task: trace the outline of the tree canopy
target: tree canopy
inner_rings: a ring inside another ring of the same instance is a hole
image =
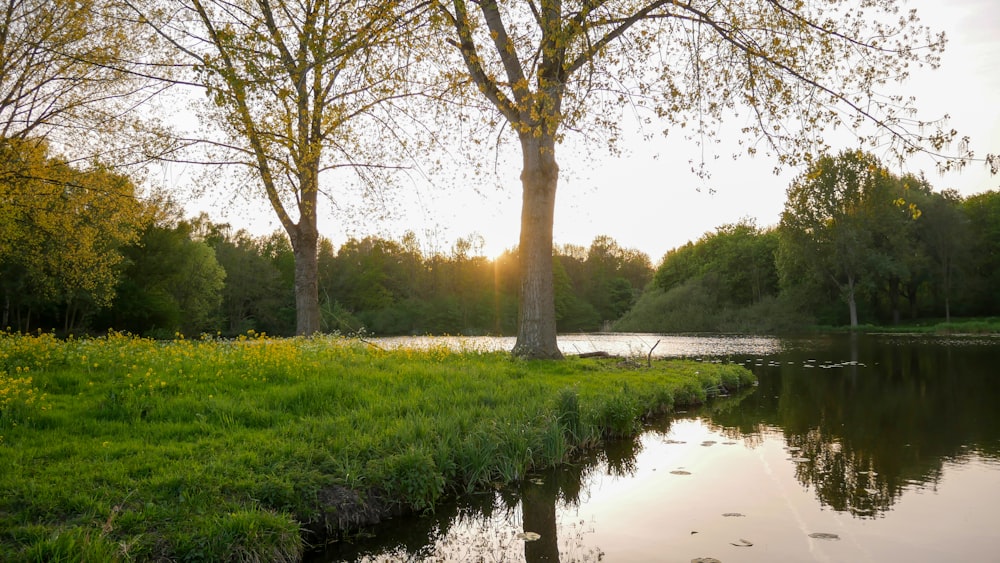
[[[200,116],[218,126],[219,135],[206,134],[183,141],[213,147],[219,161],[233,164],[245,171],[248,184],[259,186],[289,238],[295,257],[296,303],[299,335],[321,330],[317,278],[319,196],[323,191],[332,197],[340,190],[322,185],[319,176],[334,169],[348,167],[364,175],[385,165],[379,158],[388,154],[377,135],[384,130],[373,115],[382,101],[401,95],[403,87],[396,77],[405,61],[396,46],[404,34],[396,0],[310,0],[302,3],[283,0],[180,0],[166,4],[153,0],[129,0],[129,4],[151,30],[151,35],[188,74],[163,77],[168,80],[185,80],[205,88],[209,102],[201,107]],[[364,129],[357,123],[367,120],[371,127]]]
[[[834,281],[849,309],[851,326],[858,326],[857,295],[864,285],[871,287],[876,273],[886,273],[900,266],[890,245],[900,243],[895,237],[901,230],[892,228],[919,211],[906,203],[903,181],[890,173],[874,156],[858,151],[846,151],[835,157],[823,156],[792,182],[781,221],[781,255],[786,264],[782,270],[786,278],[801,275],[809,276],[820,283]]]
[[[555,195],[559,174],[555,150],[567,131],[581,130],[612,145],[617,136],[619,115],[627,104],[645,120],[692,131],[691,137],[702,142],[710,139],[722,120],[744,112],[743,140],[750,155],[763,149],[784,164],[809,163],[829,148],[824,137],[827,129],[846,125],[867,145],[890,144],[901,156],[916,151],[939,152],[956,133],[932,127],[927,134],[912,118],[913,100],[883,90],[887,83],[904,79],[911,64],[937,65],[945,39],[920,24],[914,12],[902,13],[896,1],[798,3],[745,1],[656,0],[580,1],[545,0],[525,2],[437,0],[434,5],[447,38],[462,62],[454,64],[515,134],[522,153],[521,286],[519,333],[515,354],[530,357],[559,357],[555,341],[555,310],[551,259]]]
[[[12,139],[0,145],[0,160],[11,170],[0,179],[0,276],[4,298],[2,319],[5,327],[13,316],[24,314],[26,326],[33,310],[37,315],[47,302],[61,309],[66,330],[73,328],[82,315],[110,304],[114,297],[119,271],[125,261],[119,250],[137,239],[143,224],[148,220],[144,207],[136,197],[136,187],[130,178],[116,173],[99,164],[83,171],[49,154],[47,144],[38,141]]]
[[[891,174],[879,159],[868,153],[846,150],[835,156],[823,156],[790,183],[780,225],[765,229],[756,228],[751,220],[721,227],[665,254],[652,283],[627,315],[615,325],[618,330],[640,331],[789,332],[817,325],[899,324],[905,314],[911,322],[942,318],[949,323],[953,316],[987,316],[996,315],[994,251],[998,220],[996,191],[963,198],[952,190],[935,191],[925,176]]]
[[[84,166],[98,160],[108,167],[146,162],[150,137],[144,133],[157,127],[145,107],[161,90],[144,75],[146,46],[130,39],[135,35],[135,20],[124,16],[121,3],[111,0],[1,0],[0,5],[0,144],[13,140],[42,139],[57,153],[73,160],[76,167]],[[0,174],[8,173],[7,166],[0,166]]]

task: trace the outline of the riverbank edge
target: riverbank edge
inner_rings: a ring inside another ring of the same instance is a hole
[[[885,325],[863,324],[856,327],[844,326],[826,326],[816,327],[816,331],[841,333],[852,332],[870,334],[909,334],[935,336],[968,336],[1000,335],[1000,318],[994,317],[985,317],[983,318],[955,319],[947,323],[943,320],[917,321],[903,322],[896,325]]]
[[[581,431],[596,434],[599,438],[577,446],[568,458],[555,463],[529,467],[526,472],[544,470],[563,463],[573,463],[605,446],[606,440],[631,438],[641,433],[645,422],[679,410],[703,405],[717,397],[724,397],[758,384],[755,375],[745,367],[730,364],[726,367],[741,370],[738,380],[727,379],[722,371],[714,370],[712,364],[699,364],[705,366],[705,372],[698,371],[699,389],[690,387],[690,382],[665,383],[657,399],[636,404],[638,414],[625,420],[605,420]],[[392,519],[421,512],[409,505],[408,499],[400,498],[390,499],[380,490],[360,491],[338,486],[323,489],[319,494],[321,518],[299,523],[303,542],[302,549],[303,558],[320,553],[332,542],[348,540],[352,534],[386,523]],[[638,362],[614,356],[589,360],[609,365],[614,365],[623,372],[646,368]],[[691,364],[689,360],[662,359],[653,361],[651,365]],[[609,402],[629,401],[628,389],[623,387],[619,396],[608,395]],[[461,489],[461,483],[451,482],[445,486],[454,492]],[[516,484],[516,480],[494,483],[498,486],[508,486]],[[482,487],[463,489],[464,494],[478,492]],[[562,418],[565,414],[553,410],[552,415]],[[445,495],[439,501],[446,501],[452,495]],[[422,510],[434,510],[432,504]]]

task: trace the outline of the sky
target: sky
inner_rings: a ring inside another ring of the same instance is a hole
[[[670,250],[726,224],[750,217],[762,228],[777,224],[784,204],[786,187],[801,170],[790,168],[774,174],[775,160],[762,156],[732,160],[725,156],[710,163],[712,176],[707,182],[691,174],[689,160],[700,158],[700,148],[676,135],[643,142],[640,133],[625,127],[624,154],[615,157],[597,149],[586,155],[571,140],[556,149],[562,175],[557,192],[554,243],[588,246],[596,236],[609,235],[625,248],[635,248],[649,255],[654,265]],[[487,155],[496,161],[495,172],[454,182],[450,185],[404,182],[385,204],[392,212],[388,218],[346,218],[328,205],[320,211],[319,232],[339,246],[350,237],[378,236],[399,239],[407,229],[416,233],[426,252],[448,252],[456,239],[478,233],[484,239],[483,254],[491,257],[517,245],[520,225],[520,155],[515,151]],[[948,125],[971,138],[971,147],[978,156],[1000,152],[1000,11],[993,0],[903,0],[902,8],[916,8],[923,23],[946,34],[949,41],[938,70],[915,70],[907,82],[895,89],[914,96],[923,120],[950,115]],[[251,201],[227,198],[223,201],[206,199],[185,203],[189,215],[206,210],[213,219],[261,236],[281,228],[264,199]],[[910,159],[901,170],[892,164],[892,172],[925,172],[934,190],[955,189],[965,196],[1000,188],[1000,176],[991,176],[983,164],[974,162],[961,171],[940,175],[927,157]],[[717,150],[722,156],[740,151],[733,145],[727,148],[725,140]]]

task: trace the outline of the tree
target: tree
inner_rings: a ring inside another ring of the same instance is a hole
[[[689,280],[701,274],[699,256],[701,252],[700,245],[709,235],[705,234],[697,245],[690,241],[683,245],[669,250],[664,256],[654,276],[654,282],[664,291],[668,291],[683,284]]]
[[[706,233],[696,242],[668,251],[655,275],[655,281],[665,292],[696,278],[710,290],[720,304],[727,305],[747,306],[759,303],[766,297],[777,295],[777,275],[774,263],[774,253],[777,243],[774,231],[766,231],[758,227],[752,219],[743,219],[737,223],[722,225],[713,232]]]
[[[191,335],[215,329],[226,272],[217,261],[214,249],[204,241],[195,239],[194,226],[191,222],[165,217],[156,223],[148,225],[137,242],[122,251],[128,262],[123,272],[116,302],[108,313],[110,327],[135,333],[146,333],[169,338],[178,332]]]
[[[786,285],[803,273],[820,282],[832,282],[838,288],[840,296],[848,307],[851,327],[858,325],[857,300],[863,284],[871,285],[880,271],[891,267],[892,255],[885,245],[879,246],[877,225],[887,222],[896,212],[909,211],[894,195],[899,179],[892,176],[874,156],[857,151],[844,151],[836,157],[823,156],[793,181],[787,192],[787,198],[780,224],[779,269]]]
[[[307,335],[321,330],[317,275],[319,234],[317,224],[321,174],[339,167],[356,167],[364,180],[364,158],[376,159],[378,126],[362,133],[361,121],[370,118],[380,101],[402,95],[394,78],[398,68],[392,43],[399,39],[397,3],[392,0],[309,0],[301,3],[288,0],[179,0],[169,4],[171,11],[162,10],[158,0],[135,0],[128,3],[195,76],[189,79],[205,87],[210,102],[201,114],[221,127],[223,139],[200,138],[227,152],[225,160],[251,173],[250,182],[261,187],[289,238],[295,259],[296,333]]]
[[[874,264],[874,274],[882,279],[888,298],[888,303],[893,324],[898,324],[901,318],[900,297],[907,298],[911,312],[911,316],[915,316],[920,289],[930,279],[928,249],[923,235],[927,224],[926,211],[932,200],[932,188],[925,178],[905,174],[902,178],[895,178],[887,187],[889,191],[878,200],[882,206],[873,209],[875,220],[871,222],[876,254],[880,259]]]
[[[222,292],[222,311],[226,332],[232,335],[240,334],[250,330],[278,335],[293,334],[295,329],[294,313],[294,287],[289,278],[285,263],[290,254],[273,243],[277,237],[272,236],[270,245],[267,238],[255,238],[242,230],[233,235],[221,234],[206,240],[214,247],[217,259],[225,271],[225,285]]]
[[[60,159],[49,156],[47,144],[34,140],[10,139],[0,145],[0,162],[6,163],[13,172],[0,176],[0,244],[0,268],[3,272],[4,308],[4,325],[24,307],[26,318],[17,328],[28,330],[33,305],[49,303],[61,310],[63,331],[73,330],[86,315],[112,302],[123,262],[121,249],[137,239],[146,220],[143,207],[136,197],[136,187],[130,178],[113,172],[96,162],[89,170],[81,170]]]
[[[919,233],[922,244],[926,251],[933,267],[932,279],[936,280],[943,299],[946,323],[951,321],[951,303],[954,292],[956,274],[959,272],[968,255],[968,250],[971,240],[968,220],[962,212],[962,201],[960,196],[955,190],[945,190],[939,193],[932,193],[924,204],[920,206],[922,210]]]
[[[524,2],[435,0],[433,5],[464,67],[464,74],[516,135],[522,156],[521,279],[519,326],[514,354],[527,357],[558,358],[551,254],[555,199],[559,173],[555,151],[567,130],[582,130],[613,145],[617,134],[617,116],[627,103],[645,120],[658,119],[682,128],[692,124],[693,137],[708,139],[726,114],[747,106],[751,114],[744,129],[751,155],[762,144],[784,164],[808,162],[825,147],[822,135],[826,126],[849,126],[867,143],[886,133],[900,153],[941,149],[955,134],[938,130],[926,137],[910,132],[912,101],[877,91],[888,81],[902,79],[911,63],[936,65],[944,41],[920,25],[914,13],[901,16],[894,0],[875,0],[858,5],[844,1],[818,3],[740,0],[728,2],[692,0],[541,0]],[[859,131],[863,124],[874,125],[876,134]]]
[[[636,250],[623,248],[609,236],[604,235],[595,237],[587,251],[583,270],[585,278],[580,285],[582,293],[599,314],[601,321],[613,321],[621,317],[634,303],[635,299],[652,276],[652,269],[648,256]]]
[[[387,308],[403,297],[403,279],[399,273],[400,257],[403,253],[402,247],[393,241],[370,237],[361,240],[351,239],[340,248],[337,254],[339,282],[333,293],[348,309],[356,312],[364,310],[371,311]]]
[[[567,265],[574,265],[577,259],[570,256],[557,256],[553,258],[555,306],[557,326],[560,332],[581,332],[599,330],[601,323],[600,313],[574,288],[572,277],[567,270]]]
[[[1000,191],[991,190],[986,192],[968,197],[963,203],[963,210],[968,222],[968,229],[974,234],[970,250],[969,271],[970,275],[969,286],[969,294],[970,307],[977,315],[1000,315],[1000,294],[996,290],[1000,285]]]
[[[127,22],[114,16],[118,3],[102,0],[3,0],[0,10],[0,140],[52,137],[56,131],[69,148],[80,149],[89,137],[115,131],[112,126],[121,123],[127,113],[120,111],[144,88],[133,69],[123,67],[120,62],[128,59],[125,53],[136,46],[128,37]],[[105,142],[110,141],[109,136],[101,136]]]

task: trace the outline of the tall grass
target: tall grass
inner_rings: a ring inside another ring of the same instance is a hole
[[[674,401],[699,402],[717,385],[733,388],[750,384],[752,375],[739,366],[660,361],[650,368],[630,369],[594,360],[518,361],[503,353],[435,349],[386,351],[343,338],[271,339],[252,334],[233,341],[207,339],[160,342],[112,333],[105,338],[61,341],[51,336],[0,335],[0,511],[0,561],[122,561],[164,559],[187,561],[297,561],[310,541],[396,511],[430,509],[444,495],[522,478],[529,471],[563,463],[605,437],[633,434],[643,416],[672,408]]]

